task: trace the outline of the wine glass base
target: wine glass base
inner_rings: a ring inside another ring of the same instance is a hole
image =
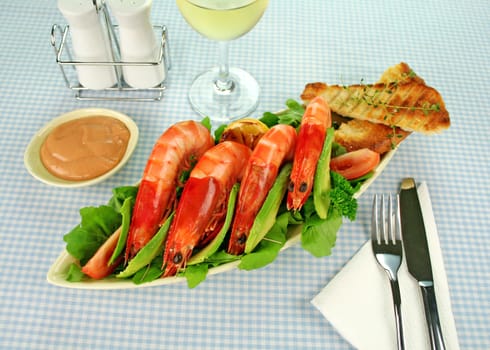
[[[199,114],[204,117],[209,117],[213,123],[225,124],[231,121],[248,116],[256,109],[259,101],[260,88],[256,80],[247,72],[238,68],[230,68],[229,73],[231,81],[230,89],[220,88],[217,81],[218,73],[218,68],[214,68],[197,76],[193,82],[189,91],[188,98],[193,109]]]

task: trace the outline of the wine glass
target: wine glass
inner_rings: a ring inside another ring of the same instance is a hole
[[[206,37],[218,42],[219,50],[219,61],[217,66],[200,74],[194,79],[188,94],[189,101],[193,109],[200,115],[210,117],[213,122],[224,123],[247,116],[255,110],[258,104],[260,88],[257,82],[249,73],[239,68],[229,67],[228,58],[228,47],[230,41],[240,37],[250,31],[261,18],[270,0],[176,0],[177,5],[184,18],[194,30]]]

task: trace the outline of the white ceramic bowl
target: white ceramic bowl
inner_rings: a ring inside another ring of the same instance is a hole
[[[136,146],[138,140],[139,132],[138,128],[134,121],[126,115],[113,110],[98,108],[85,108],[72,111],[55,118],[48,123],[34,135],[26,149],[24,155],[24,164],[30,174],[35,178],[46,184],[61,187],[81,187],[93,185],[101,182],[113,175],[124,166],[132,154]],[[105,116],[112,117],[119,120],[124,123],[130,132],[130,136],[125,154],[119,163],[111,170],[93,179],[82,181],[70,181],[59,178],[51,174],[44,166],[40,157],[40,149],[45,139],[52,130],[58,126],[69,121],[82,118],[90,117],[92,116]]]

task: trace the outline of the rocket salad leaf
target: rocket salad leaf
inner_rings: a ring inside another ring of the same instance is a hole
[[[187,266],[185,270],[184,275],[186,278],[188,287],[192,289],[205,280],[209,269],[208,264],[204,264],[200,264]]]
[[[270,127],[277,124],[285,124],[290,125],[296,128],[300,126],[301,122],[305,109],[301,104],[296,101],[292,99],[288,99],[286,102],[287,109],[278,113],[265,112],[260,120],[265,124]]]
[[[337,210],[331,208],[327,219],[321,219],[315,214],[306,220],[301,235],[301,241],[302,247],[316,257],[321,257],[331,255],[331,250],[334,246],[336,241],[336,234],[342,223],[342,217]]]

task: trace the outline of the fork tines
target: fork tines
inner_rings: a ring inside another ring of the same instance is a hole
[[[374,197],[372,211],[372,225],[371,230],[372,240],[379,244],[396,244],[396,241],[401,241],[401,228],[399,210],[399,202],[398,195],[388,194],[389,195],[381,194],[383,195],[376,194]]]

